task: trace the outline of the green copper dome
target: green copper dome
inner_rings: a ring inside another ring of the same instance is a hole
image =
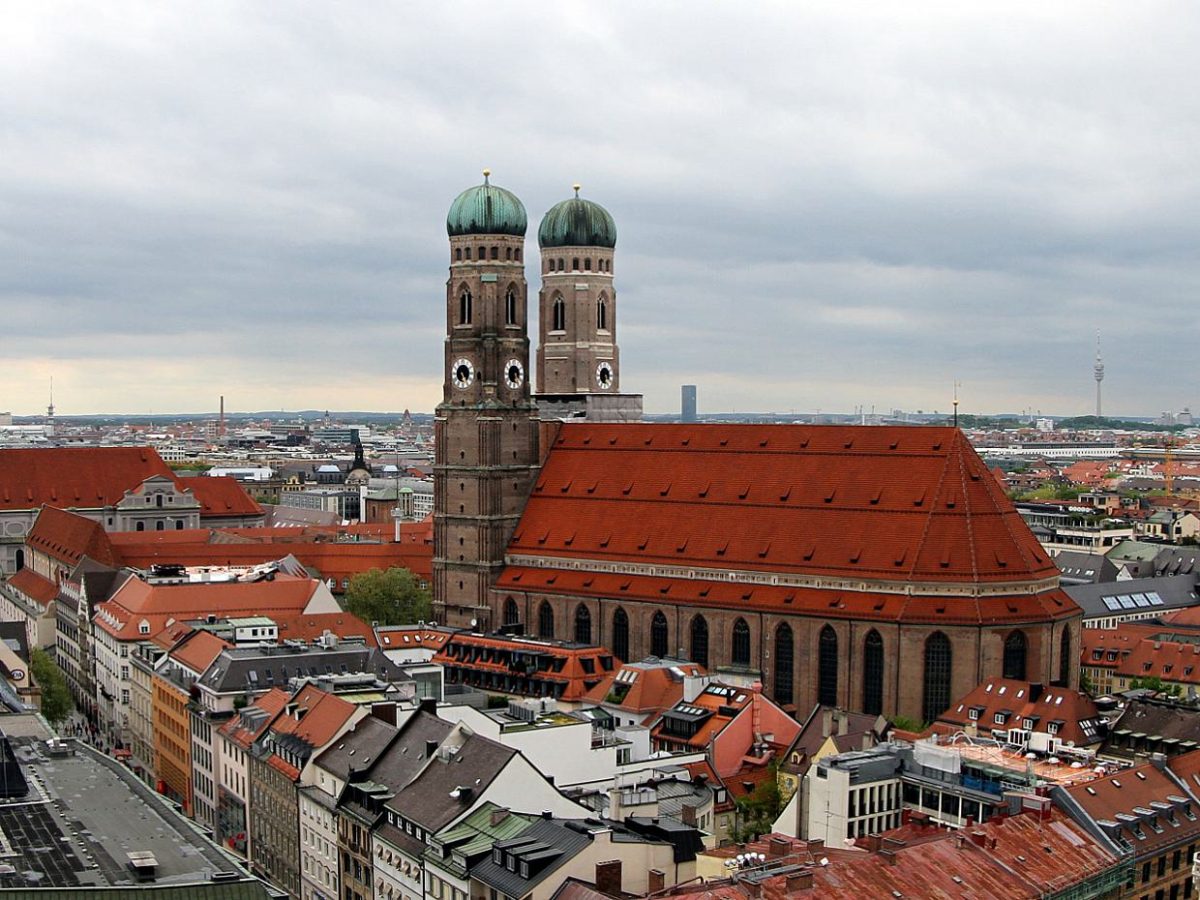
[[[527,214],[521,201],[512,193],[502,188],[491,185],[488,179],[490,171],[484,169],[484,184],[464,190],[452,203],[447,216],[447,231],[449,236],[485,234],[501,234],[524,236],[527,228]]]
[[[539,246],[545,248],[572,246],[591,246],[615,248],[617,234],[613,218],[601,205],[578,197],[579,185],[575,185],[575,197],[558,203],[546,213],[540,225],[538,234]]]

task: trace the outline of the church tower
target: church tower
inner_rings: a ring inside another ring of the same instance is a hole
[[[490,183],[487,169],[483,184],[464,191],[452,203],[447,219],[450,250],[449,278],[447,282],[444,397],[435,411],[434,610],[438,623],[491,630],[488,592],[503,567],[506,547],[527,499],[538,462],[537,415],[528,384],[529,347],[523,253],[527,216],[518,197]]]
[[[539,336],[537,378],[539,411],[544,418],[586,418],[593,421],[624,421],[641,419],[641,396],[620,394],[620,358],[616,336],[617,314],[613,272],[616,230],[613,218],[601,205],[579,197],[580,185],[574,185],[575,196],[557,204],[546,213],[538,230],[543,282],[539,297]]]

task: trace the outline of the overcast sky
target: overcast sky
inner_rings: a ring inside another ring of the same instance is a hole
[[[536,222],[577,181],[613,214],[619,230],[616,265],[623,389],[644,393],[648,412],[678,410],[680,383],[698,383],[702,411],[947,409],[957,379],[965,411],[1092,412],[1094,329],[1103,331],[1106,414],[1146,414],[1200,404],[1194,365],[1200,316],[1200,4],[1041,1],[1036,3],[384,3],[4,4],[0,35],[0,408],[28,414],[44,408],[51,375],[59,413],[212,411],[223,392],[230,410],[321,408],[430,411],[441,397],[447,206],[487,165],[530,213],[529,259],[536,259]]]

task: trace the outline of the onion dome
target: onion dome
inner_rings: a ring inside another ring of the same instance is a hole
[[[592,246],[610,248],[615,247],[617,233],[613,217],[599,204],[579,197],[580,185],[576,184],[574,197],[557,204],[546,213],[540,225],[538,233],[539,247],[546,248],[573,246]]]
[[[484,169],[484,184],[464,190],[452,203],[447,216],[447,231],[449,236],[503,234],[524,237],[527,227],[527,213],[521,201],[512,193],[489,183],[490,170]]]

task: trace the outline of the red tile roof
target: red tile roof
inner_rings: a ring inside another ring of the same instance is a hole
[[[9,586],[43,606],[48,606],[57,596],[58,590],[55,584],[28,568],[23,568],[9,577],[8,582]]]
[[[274,717],[264,731],[276,735],[288,735],[305,743],[315,750],[332,741],[355,713],[358,707],[336,695],[326,692],[311,684],[305,684]],[[299,775],[298,770],[272,753],[269,763],[294,779]]]
[[[958,730],[974,724],[982,735],[989,735],[993,729],[1006,731],[1013,727],[1024,729],[1026,720],[1034,720],[1034,731],[1045,732],[1049,723],[1057,724],[1055,735],[1065,742],[1081,747],[1098,743],[1106,734],[1098,725],[1100,718],[1096,704],[1084,693],[1059,687],[1036,688],[1028,682],[1001,678],[989,678],[940,715],[937,722]],[[996,714],[1006,714],[1002,725],[995,722]]]
[[[683,698],[684,675],[699,676],[706,674],[706,670],[697,663],[667,660],[660,665],[644,663],[625,664],[586,693],[583,702],[598,705],[604,703],[640,717],[647,726],[664,711],[679,702]],[[621,699],[609,700],[610,695]]]
[[[266,729],[277,714],[284,708],[291,696],[287,690],[277,687],[256,698],[248,709],[260,709],[267,715],[257,727],[249,727],[241,714],[236,715],[220,727],[219,731],[243,749],[248,749],[251,745]]]
[[[556,696],[563,701],[573,702],[582,700],[585,694],[614,668],[614,659],[610,651],[601,647],[573,645],[530,638],[511,638],[495,635],[462,632],[454,634],[432,659],[445,668],[447,683],[473,683],[490,679],[503,683],[508,679],[527,678],[536,683],[536,695],[543,695],[546,685],[562,686]],[[522,657],[521,665],[530,665],[530,670],[515,670],[511,663],[513,656]],[[550,668],[535,668],[538,659],[550,660]],[[502,689],[515,694],[523,693],[520,687],[516,684]]]
[[[263,510],[259,504],[250,497],[240,483],[231,476],[196,476],[176,479],[181,487],[192,491],[195,498],[201,505],[201,518],[240,517],[263,516]]]
[[[81,448],[0,449],[0,509],[36,509],[44,505],[63,507],[93,508],[115,505],[129,491],[151,476],[159,475],[174,479],[174,475],[153,448],[93,447]]]
[[[1054,578],[1057,570],[958,428],[898,427],[619,424],[568,423],[559,430],[510,545],[510,554],[643,562],[727,570],[736,569],[895,581],[990,583]]]
[[[209,631],[197,630],[178,643],[169,654],[171,658],[195,673],[202,674],[220,654],[224,649],[232,645]]]
[[[1173,809],[1172,796],[1181,796],[1180,787],[1173,779],[1152,764],[1145,764],[1065,789],[1093,820],[1115,822],[1119,827],[1121,837],[1129,842],[1137,858],[1155,854],[1161,849],[1179,842],[1200,837],[1200,820],[1173,813],[1176,825],[1160,822],[1157,830],[1144,820],[1155,814],[1164,819],[1164,813],[1156,810],[1154,804],[1164,804],[1167,810]]]
[[[327,631],[342,639],[353,638],[361,638],[368,647],[378,646],[375,634],[371,627],[361,619],[347,612],[315,613],[286,616],[280,615],[272,616],[279,629],[279,641],[296,640],[313,641]]]
[[[319,584],[310,579],[278,575],[273,580],[244,583],[201,583],[178,585],[150,585],[138,578],[130,578],[105,602],[97,606],[94,620],[97,626],[119,638],[134,639],[147,634],[155,634],[170,622],[202,618],[210,614],[222,617],[300,615],[311,600]],[[149,632],[138,629],[143,620],[149,624]]]
[[[26,541],[29,548],[72,566],[85,556],[105,565],[115,567],[119,564],[105,530],[99,522],[87,517],[51,506],[42,506]]]

